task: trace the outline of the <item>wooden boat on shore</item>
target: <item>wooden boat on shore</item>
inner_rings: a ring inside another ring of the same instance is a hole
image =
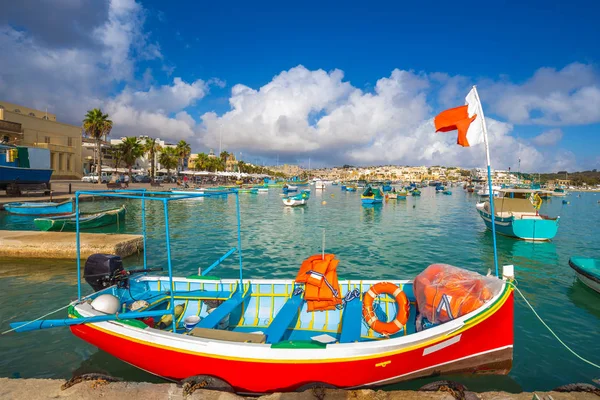
[[[73,207],[73,202],[71,199],[66,201],[58,203],[56,202],[18,202],[8,203],[4,205],[4,209],[8,212],[13,214],[37,216],[44,215],[46,216],[71,214],[74,212]]]
[[[79,219],[80,229],[83,230],[98,228],[115,224],[123,223],[125,218],[126,210],[124,205],[119,208],[88,214],[80,214]],[[71,215],[54,217],[38,218],[34,219],[34,225],[39,229],[43,231],[76,231],[76,215],[72,214]]]
[[[545,241],[550,240],[556,235],[559,223],[560,217],[552,218],[548,216],[539,214],[538,211],[543,200],[537,195],[537,191],[532,189],[499,189],[501,197],[493,198],[495,215],[494,220],[495,228],[497,232],[505,236],[513,237],[524,240],[537,241]],[[491,217],[490,200],[476,204],[477,210],[484,221],[487,228],[491,230],[492,219]]]
[[[591,258],[577,257],[571,257],[569,260],[569,266],[575,271],[578,278],[581,282],[596,292],[600,293],[600,260]]]
[[[170,243],[169,223],[165,225],[167,262],[157,266],[168,267],[168,276],[154,276],[145,256],[143,269],[125,271],[119,257],[102,254],[93,255],[85,262],[84,277],[95,292],[83,298],[81,294],[81,275],[77,275],[78,299],[68,305],[67,319],[13,322],[10,327],[21,332],[68,325],[73,334],[92,345],[140,369],[170,380],[192,379],[209,389],[216,385],[240,393],[255,394],[306,389],[317,386],[344,388],[375,387],[427,376],[455,373],[507,374],[512,366],[513,343],[513,300],[512,274],[508,268],[503,279],[484,275],[443,264],[431,265],[413,279],[392,278],[384,282],[371,279],[337,280],[335,255],[322,253],[304,260],[295,279],[247,279],[243,277],[241,239],[238,227],[238,245],[196,276],[173,277]],[[235,252],[239,258],[239,279],[222,279],[205,275]],[[168,201],[176,201],[184,197],[154,192],[144,194],[132,192],[110,193],[112,197],[164,202],[165,218],[168,222]],[[232,193],[236,198],[237,220],[240,227],[239,193]],[[78,258],[77,272],[82,269]]]

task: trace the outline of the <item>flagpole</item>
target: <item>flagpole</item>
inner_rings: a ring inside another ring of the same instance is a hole
[[[477,100],[483,127],[485,150],[486,148],[487,168],[488,183],[489,195],[489,199],[491,214],[491,219],[493,242],[494,259],[495,271],[497,277],[499,277],[499,272],[497,248],[495,220],[494,200],[491,170],[491,165],[489,148],[487,128],[483,111],[480,99],[477,90],[476,86],[474,84],[473,89],[474,93]]]

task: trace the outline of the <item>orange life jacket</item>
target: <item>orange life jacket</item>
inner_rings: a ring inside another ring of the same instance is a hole
[[[340,260],[336,260],[334,254],[325,254],[324,257],[320,254],[308,257],[302,264],[296,278],[296,283],[305,283],[305,289],[304,298],[307,302],[308,307],[308,311],[313,311],[334,310],[338,304],[342,303],[340,296],[340,289],[337,276],[337,266]]]

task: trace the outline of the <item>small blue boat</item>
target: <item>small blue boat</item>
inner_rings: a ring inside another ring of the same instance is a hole
[[[357,186],[346,186],[346,191],[351,192],[356,192],[357,190]]]
[[[18,202],[8,203],[4,205],[4,209],[9,213],[21,215],[58,215],[71,214],[74,212],[73,207],[73,200],[68,200],[60,203],[52,202]]]
[[[445,187],[443,185],[439,184],[435,187],[435,189],[436,193],[440,193],[445,191]]]
[[[444,195],[452,195],[452,191],[451,191],[447,189],[442,192]]]
[[[382,185],[382,188],[383,192],[388,192],[392,190],[392,187],[391,182],[387,181]]]
[[[595,291],[600,293],[600,260],[590,258],[578,257],[571,257],[569,260],[569,265],[576,273],[580,281]]]
[[[345,191],[347,190],[347,186],[344,184],[342,184],[341,187],[341,191]]]
[[[296,186],[286,184],[286,185],[283,186],[283,193],[285,194],[289,193],[296,192],[298,191],[298,187]]]
[[[513,237],[524,240],[537,241],[547,241],[552,239],[556,235],[559,223],[560,217],[552,218],[546,215],[541,215],[538,211],[541,201],[537,195],[535,190],[525,189],[499,189],[500,197],[493,199],[495,216],[494,220],[496,232],[505,236]],[[484,202],[478,203],[476,207],[485,224],[488,229],[492,229],[492,222],[489,199]],[[532,201],[524,196],[528,195],[536,198]]]

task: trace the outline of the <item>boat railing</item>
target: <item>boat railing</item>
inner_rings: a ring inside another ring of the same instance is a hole
[[[141,201],[143,249],[143,272],[148,270],[147,250],[146,201],[162,202],[165,221],[165,235],[169,284],[170,302],[166,310],[172,314],[172,330],[176,333],[175,301],[174,297],[175,289],[173,278],[173,266],[171,250],[171,238],[169,226],[169,203],[173,201],[198,198],[199,197],[216,197],[226,195],[235,196],[236,202],[237,230],[237,246],[231,249],[206,269],[202,275],[206,274],[219,265],[227,258],[237,251],[239,263],[239,280],[243,283],[243,264],[241,242],[241,225],[239,195],[237,191],[214,192],[177,194],[166,191],[149,191],[145,189],[125,189],[119,190],[79,191],[75,193],[76,233],[77,273],[77,281],[78,301],[82,301],[81,268],[80,208],[79,201],[82,195],[93,197],[114,198],[137,200]],[[144,317],[141,312],[128,312],[127,317],[132,318]],[[117,313],[113,317],[118,318]]]

